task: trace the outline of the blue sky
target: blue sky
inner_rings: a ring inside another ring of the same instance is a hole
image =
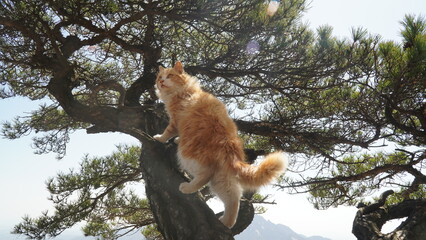
[[[123,134],[106,134],[88,135],[81,131],[72,135],[66,157],[60,161],[56,160],[54,154],[40,155],[34,155],[31,146],[31,136],[11,141],[0,138],[0,180],[2,196],[0,200],[0,239],[6,240],[13,239],[25,239],[17,236],[8,234],[13,226],[25,215],[36,217],[43,211],[51,208],[50,202],[47,200],[48,194],[44,184],[47,178],[54,176],[60,171],[67,171],[71,168],[78,167],[79,160],[86,154],[93,156],[100,156],[109,154],[115,149],[115,145],[122,143],[137,143],[134,139]],[[406,14],[426,15],[426,0],[313,0],[308,11],[302,21],[308,21],[313,29],[325,24],[333,26],[335,36],[342,37],[349,37],[351,27],[363,27],[373,34],[380,34],[385,40],[401,41],[399,33],[401,27],[399,23]],[[355,239],[351,232],[351,225],[356,209],[352,207],[341,207],[324,211],[317,211],[308,203],[305,195],[290,195],[280,192],[275,195],[275,201],[279,204],[272,206],[267,206],[270,210],[263,216],[274,223],[285,224],[297,232],[308,236],[319,235],[336,240],[351,240]],[[21,115],[36,108],[38,104],[21,98],[0,100],[0,122],[11,120],[14,116]],[[271,192],[268,188],[263,192]]]

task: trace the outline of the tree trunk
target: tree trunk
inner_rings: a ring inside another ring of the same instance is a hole
[[[383,207],[387,197],[394,192],[392,191],[387,191],[383,193],[379,202],[366,206],[362,206],[358,211],[354,220],[353,225],[352,233],[356,236],[358,240],[426,240],[426,200],[422,199],[412,200],[406,200],[400,203],[394,205]],[[381,231],[382,226],[388,221],[394,219],[398,219],[408,217],[393,231],[384,235]]]
[[[176,159],[176,147],[173,143],[165,145],[155,141],[145,140],[143,142],[140,162],[143,175],[145,181],[146,193],[150,203],[151,209],[158,225],[158,228],[166,240],[178,239],[185,240],[191,239],[204,240],[218,240],[233,239],[233,235],[241,232],[250,224],[254,216],[254,212],[252,204],[246,200],[241,201],[240,216],[235,226],[232,231],[222,224],[214,213],[202,199],[200,195],[194,194],[183,194],[178,190],[179,184],[186,180],[178,170]]]

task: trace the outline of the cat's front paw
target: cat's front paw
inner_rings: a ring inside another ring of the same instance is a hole
[[[187,182],[184,182],[180,184],[179,189],[182,193],[187,194],[193,193],[197,190],[194,191],[194,190],[191,185],[191,184]]]
[[[153,138],[158,141],[164,143],[166,142],[163,138],[161,134],[156,134],[158,135],[154,135]]]

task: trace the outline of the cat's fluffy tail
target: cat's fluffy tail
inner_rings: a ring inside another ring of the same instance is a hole
[[[242,161],[237,161],[236,168],[239,181],[242,186],[245,190],[255,190],[262,186],[266,185],[276,178],[286,170],[288,163],[287,156],[283,152],[279,151],[267,155],[263,160],[258,166],[254,166],[246,163]]]

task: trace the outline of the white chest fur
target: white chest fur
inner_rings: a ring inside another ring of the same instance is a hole
[[[197,175],[202,172],[202,166],[195,160],[191,159],[187,159],[183,157],[180,150],[178,150],[177,154],[179,162],[181,168],[186,171],[193,176],[196,175]]]

